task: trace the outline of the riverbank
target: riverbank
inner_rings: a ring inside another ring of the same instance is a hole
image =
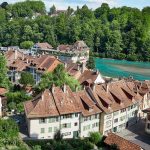
[[[137,62],[122,60],[110,59],[94,58],[96,66],[96,70],[97,69],[101,72],[102,76],[106,76],[114,78],[127,77],[127,78],[132,76],[134,79],[141,80],[150,80],[150,63],[146,62]]]
[[[127,55],[123,53],[121,53],[116,56],[108,56],[104,53],[90,52],[90,56],[92,57],[99,58],[108,59],[123,60],[131,61],[136,62],[134,61],[141,62],[150,62],[150,61],[148,61],[141,57],[141,55],[137,56],[139,55],[130,55],[132,54]]]

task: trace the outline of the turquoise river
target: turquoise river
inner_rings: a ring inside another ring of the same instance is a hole
[[[107,76],[116,78],[121,77],[127,77],[131,76],[135,79],[142,80],[150,80],[150,63],[148,62],[135,62],[123,60],[106,59],[96,58],[95,57],[96,67],[99,70],[103,76]]]

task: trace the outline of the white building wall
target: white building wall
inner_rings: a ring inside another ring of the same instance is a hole
[[[73,138],[74,134],[73,136],[74,131],[77,131],[78,133],[79,129],[79,115],[80,117],[79,113],[75,115],[75,113],[74,115],[73,113],[71,118],[63,118],[63,116],[61,116],[60,126],[61,128],[61,133],[63,136],[63,138]],[[71,124],[71,126],[69,127],[63,127],[64,124]]]
[[[103,134],[106,135],[107,135],[107,133],[111,131],[115,132],[119,132],[126,128],[126,126],[128,121],[128,126],[132,125],[132,124],[136,123],[137,119],[138,121],[138,117],[137,113],[139,108],[138,103],[133,105],[128,107],[129,108],[122,109],[122,113],[121,110],[119,110],[110,114],[105,114],[104,117],[104,123]]]
[[[40,121],[39,121],[40,119],[31,119],[29,124],[30,126],[29,131],[29,135],[31,138],[46,139],[53,139],[55,132],[56,134],[55,128],[59,129],[60,125],[59,121],[53,123],[49,123],[49,121],[47,117],[46,119],[46,123],[40,123]],[[41,128],[44,128],[44,133],[41,133]],[[52,127],[52,132],[49,132],[49,128]]]
[[[89,133],[92,132],[99,132],[100,118],[99,120],[100,117],[98,113],[96,118],[95,119],[95,115],[92,115],[86,118],[88,118],[85,122],[85,119],[86,117],[81,116],[81,122],[80,133],[80,137],[89,137]]]
[[[97,84],[101,83],[105,83],[105,81],[101,75],[100,73],[94,83]]]
[[[109,113],[111,114],[105,114],[104,116],[103,129],[103,135],[107,135],[108,132],[112,129],[113,123],[112,124],[113,117],[113,113]]]

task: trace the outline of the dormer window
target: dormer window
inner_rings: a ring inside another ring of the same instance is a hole
[[[46,119],[45,118],[41,118],[39,121],[40,124],[45,123],[46,123]]]

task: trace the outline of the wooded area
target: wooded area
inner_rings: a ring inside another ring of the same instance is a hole
[[[108,57],[122,59],[148,61],[150,60],[150,7],[146,7],[141,10],[124,6],[120,8],[111,8],[105,3],[95,10],[91,10],[85,5],[81,8],[77,7],[76,11],[69,7],[66,13],[62,13],[57,16],[50,17],[50,14],[54,14],[56,10],[55,6],[51,7],[49,15],[46,15],[46,11],[44,3],[40,1],[28,1],[24,2],[20,2],[12,5],[1,5],[0,12],[0,45],[5,46],[15,45],[19,45],[23,42],[27,41],[34,42],[47,42],[55,47],[59,44],[65,43],[66,44],[71,44],[78,40],[84,40],[91,49],[99,54],[96,55],[103,57]],[[37,13],[42,14],[33,20],[32,17]]]

